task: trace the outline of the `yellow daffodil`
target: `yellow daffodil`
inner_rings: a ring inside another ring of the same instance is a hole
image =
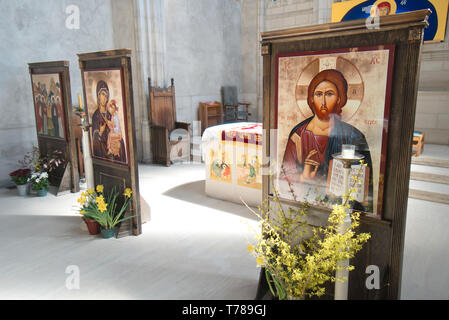
[[[126,188],[124,193],[122,194],[129,198],[131,197],[132,191],[130,188]]]
[[[256,263],[259,265],[264,265],[264,259],[262,257],[258,256],[256,259]]]
[[[80,214],[83,215],[86,213],[85,210],[80,210]]]
[[[102,213],[104,213],[107,209],[107,204],[103,202],[102,202],[98,204],[98,210]]]
[[[87,197],[88,195],[88,193],[86,192],[84,192],[80,195],[83,197]]]
[[[104,189],[104,186],[102,185],[97,185],[96,190],[97,192],[102,193]]]
[[[104,199],[103,195],[99,195],[101,196],[96,197],[96,203],[99,204],[100,203],[104,203]]]
[[[89,195],[93,195],[95,192],[96,191],[92,188],[93,189],[88,189],[88,191],[87,191]]]
[[[249,244],[247,249],[249,253],[250,252],[253,252],[254,251],[254,247],[250,244]]]
[[[82,205],[86,202],[87,199],[83,197],[81,197],[77,199],[77,202]]]

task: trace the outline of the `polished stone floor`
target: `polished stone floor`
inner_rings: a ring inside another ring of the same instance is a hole
[[[258,225],[252,214],[243,206],[206,197],[204,193],[204,165],[177,165],[170,168],[148,165],[140,165],[139,170],[141,194],[151,206],[151,221],[143,224],[143,235],[117,239],[103,239],[99,236],[92,236],[85,232],[79,215],[75,210],[79,194],[69,194],[57,197],[51,194],[44,198],[16,196],[17,190],[0,189],[0,299],[229,299],[254,299],[256,292],[259,271],[254,259],[247,251],[248,241],[252,235],[249,231]],[[73,270],[68,266],[78,266],[80,278],[79,289],[67,289],[66,282],[73,285]]]
[[[448,230],[449,222],[449,204],[421,200],[409,198],[406,223],[401,299],[449,299],[449,234]],[[449,199],[449,185],[424,181],[410,180],[410,188],[447,195],[445,199]],[[416,159],[424,160],[428,158],[432,159],[449,160],[449,146],[435,145],[426,144],[422,155]],[[411,164],[411,171],[433,174],[449,177],[449,168]]]
[[[51,194],[44,198],[18,196],[15,189],[0,189],[0,299],[254,299],[256,292],[259,271],[253,258],[247,251],[247,243],[253,236],[251,229],[257,228],[257,223],[253,215],[244,206],[210,198],[204,194],[204,164],[179,164],[169,168],[153,165],[139,165],[140,193],[151,206],[151,220],[143,225],[143,234],[137,237],[128,237],[120,239],[107,239],[88,235],[75,209],[79,194],[69,194],[57,197]],[[406,226],[401,299],[449,299],[449,234],[446,229],[449,224],[449,205],[409,198]],[[422,157],[434,154],[449,158],[449,147],[426,147]],[[444,173],[444,169],[412,166],[412,170]],[[79,270],[79,289],[67,287],[75,284],[73,270]],[[425,185],[427,189],[442,192],[442,186]],[[422,186],[421,181],[412,181],[417,189]]]

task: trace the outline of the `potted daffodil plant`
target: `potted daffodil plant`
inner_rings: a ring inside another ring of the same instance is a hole
[[[96,221],[100,227],[103,238],[110,238],[114,236],[115,232],[115,227],[122,222],[133,218],[134,216],[123,217],[126,210],[132,197],[132,192],[130,188],[126,188],[123,193],[124,199],[118,196],[119,194],[114,187],[111,192],[105,194],[103,185],[97,185],[95,189],[90,189],[86,192],[83,192],[81,196],[78,200],[78,202],[81,206],[79,212],[83,217],[88,225],[87,218]],[[124,200],[120,207],[120,200]],[[91,230],[88,231],[92,234]]]

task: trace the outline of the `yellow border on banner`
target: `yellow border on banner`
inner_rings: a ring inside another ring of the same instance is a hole
[[[435,8],[437,12],[438,16],[438,26],[437,31],[433,40],[429,41],[426,41],[426,43],[431,42],[437,42],[444,41],[445,37],[446,27],[447,23],[447,19],[449,4],[449,0],[428,0]]]
[[[444,41],[445,37],[449,5],[449,0],[428,0],[435,8],[437,12],[438,18],[438,24],[437,31],[433,40],[426,41],[426,43],[435,42],[439,42]],[[332,5],[332,11],[331,22],[333,23],[340,22],[350,9],[366,1],[367,0],[353,0],[349,1],[334,3]]]
[[[349,1],[334,3],[332,5],[332,12],[331,21],[332,23],[336,22],[340,22],[347,12],[351,9],[357,5],[366,1],[367,0],[352,0],[354,1]]]

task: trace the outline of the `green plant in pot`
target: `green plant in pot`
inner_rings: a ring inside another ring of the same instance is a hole
[[[80,213],[86,218],[93,219],[100,225],[101,233],[104,238],[110,238],[114,236],[115,232],[115,227],[122,222],[133,218],[134,216],[123,217],[126,210],[132,197],[132,192],[130,188],[126,188],[123,194],[124,198],[119,198],[119,194],[114,187],[110,193],[104,194],[104,185],[97,185],[95,190],[91,189],[81,195],[78,201],[81,205]],[[124,200],[121,206],[119,207],[119,200]]]
[[[27,193],[28,183],[28,179],[29,179],[31,174],[31,170],[27,168],[22,168],[9,173],[9,177],[10,176],[12,181],[16,184],[20,196],[25,196]]]
[[[44,171],[42,172],[33,172],[30,177],[29,180],[30,181],[32,190],[36,191],[37,196],[46,196],[47,194],[48,188],[49,186],[48,173]]]
[[[96,203],[96,197],[97,195],[94,189],[89,189],[88,191],[82,192],[81,197],[77,200],[81,207],[77,209],[80,215],[81,213],[82,218],[86,225],[88,230],[89,234],[95,235],[100,233],[100,226],[98,222],[97,222],[92,214],[93,211],[92,208]]]
[[[23,160],[19,161],[23,168],[28,168],[32,171],[32,175],[37,174],[43,174],[45,171],[45,180],[41,181],[39,178],[39,186],[35,185],[35,187],[30,188],[41,196],[45,195],[49,185],[53,183],[56,178],[55,175],[55,171],[59,171],[64,169],[65,161],[63,152],[59,150],[55,150],[51,151],[49,155],[40,154],[39,147],[33,146],[32,151],[26,153]],[[42,190],[38,192],[38,190]]]

